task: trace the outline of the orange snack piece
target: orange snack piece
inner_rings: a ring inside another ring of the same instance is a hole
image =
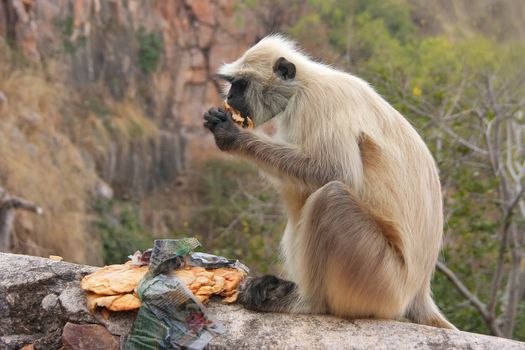
[[[175,271],[175,276],[183,280],[188,287],[197,298],[203,303],[207,302],[212,295],[219,295],[227,298],[222,300],[225,303],[232,303],[236,301],[238,295],[237,288],[245,276],[245,272],[232,268],[219,268],[206,270],[198,267],[189,266]]]
[[[225,110],[230,112],[232,114],[232,118],[235,123],[240,127],[252,129],[254,126],[252,119],[250,117],[246,117],[246,118],[242,117],[240,112],[231,107],[225,100],[223,105]]]
[[[102,268],[91,274],[84,277],[80,284],[82,289],[98,294],[105,295],[115,295],[133,292],[148,270],[148,266],[135,266],[128,262],[125,264],[109,265]]]
[[[98,307],[104,307],[109,310],[114,311],[124,311],[133,310],[139,308],[141,304],[139,299],[136,295],[131,293],[114,295],[106,296],[88,292],[87,297],[87,305],[89,310],[94,311]]]
[[[106,266],[83,278],[81,282],[81,288],[87,291],[87,305],[89,310],[93,311],[99,307],[112,311],[124,311],[138,309],[141,304],[136,292],[138,285],[148,270],[148,266],[136,266],[128,262],[126,264]],[[237,288],[245,276],[245,272],[232,268],[205,269],[200,267],[188,266],[171,272],[188,287],[199,301],[206,303],[214,295],[224,296],[223,303],[232,303],[236,301],[238,296]]]

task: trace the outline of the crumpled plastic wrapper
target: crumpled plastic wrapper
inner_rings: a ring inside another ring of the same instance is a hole
[[[173,276],[159,274],[144,281],[139,288],[139,295],[142,301],[142,305],[131,330],[126,339],[124,347],[125,350],[159,349],[183,349],[201,350],[209,343],[214,336],[224,332],[224,327],[212,319],[207,313],[204,307],[194,298],[192,294],[182,282]]]
[[[228,259],[223,257],[211,254],[199,252],[189,254],[189,265],[207,268],[219,268],[226,267],[238,269],[244,271],[245,273],[249,273],[249,269],[243,264],[237,260],[232,259]]]
[[[138,289],[138,294],[142,304],[132,328],[126,339],[124,350],[154,349],[177,349],[182,348],[194,350],[201,350],[209,343],[214,336],[224,332],[224,327],[210,317],[203,306],[186,286],[184,281],[168,273],[174,267],[181,267],[185,257],[199,242],[195,239],[183,239],[181,240],[156,240],[151,259],[149,271],[142,281]]]
[[[126,340],[125,349],[177,349],[183,347],[187,349],[201,349],[210,341],[213,336],[222,332],[224,328],[209,317],[202,303],[206,303],[214,295],[223,296],[222,303],[231,303],[236,301],[238,296],[237,288],[248,272],[248,268],[238,261],[210,254],[192,252],[200,243],[194,237],[180,240],[156,240],[153,248],[142,253],[138,251],[130,256],[131,260],[124,264],[107,266],[85,277],[81,282],[81,287],[87,291],[87,306],[92,311],[101,307],[105,311],[126,311],[140,308],[132,330]]]
[[[128,257],[130,260],[132,265],[139,266],[149,265],[150,264],[150,260],[153,249],[150,248],[141,253],[138,249],[133,255],[129,255]]]

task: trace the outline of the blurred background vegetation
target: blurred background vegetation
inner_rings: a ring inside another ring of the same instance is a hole
[[[219,34],[218,24],[211,20],[206,5],[192,8],[191,18],[202,26],[185,28],[198,31],[195,46],[185,46],[146,20],[125,35],[127,25],[101,19],[99,25],[112,40],[105,49],[122,46],[114,61],[92,54],[104,63],[101,75],[79,85],[77,77],[87,50],[96,51],[95,38],[78,32],[79,25],[74,16],[60,15],[53,25],[60,38],[58,49],[51,54],[41,52],[36,64],[6,29],[0,50],[0,186],[36,202],[49,214],[35,220],[31,214],[21,213],[14,227],[11,251],[42,255],[60,254],[72,261],[109,264],[122,262],[130,253],[150,247],[154,238],[198,236],[206,251],[240,259],[256,273],[279,273],[278,247],[285,221],[277,195],[250,164],[216,154],[210,136],[200,131],[201,112],[221,99],[211,78],[216,60],[228,61],[267,33],[282,32],[299,42],[312,56],[366,79],[415,126],[429,146],[439,166],[445,201],[445,236],[443,253],[432,285],[436,301],[451,322],[463,330],[525,340],[525,70],[525,3],[520,1],[326,0],[252,0],[241,2],[229,1],[229,7],[217,9],[232,21],[229,30],[243,33],[227,53],[215,51],[213,44],[201,45],[203,28],[209,27]],[[207,63],[199,63],[201,53],[191,55],[187,65],[192,73],[185,93],[173,98],[181,88],[162,80],[185,62],[186,52],[199,49]],[[181,13],[169,11],[159,2],[145,0],[142,12],[161,11],[164,21]],[[215,34],[217,46],[232,38]],[[196,101],[197,107],[184,110],[187,101]],[[123,69],[127,63],[131,68],[120,75],[109,74]],[[206,74],[201,82],[199,74],[203,68]],[[69,64],[73,71],[62,71]],[[159,102],[156,95],[166,96]]]

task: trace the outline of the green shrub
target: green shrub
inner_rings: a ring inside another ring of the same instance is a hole
[[[265,273],[276,272],[278,268],[277,260],[279,241],[284,228],[284,220],[277,193],[269,184],[262,180],[256,170],[245,162],[219,159],[212,159],[204,164],[192,185],[197,196],[198,208],[185,229],[195,234],[201,241],[206,251],[232,258],[237,258],[247,265],[254,273]]]
[[[71,40],[74,30],[74,19],[71,15],[63,19],[56,19],[53,24],[61,31],[62,37],[62,46],[64,52],[70,54],[74,54],[78,48],[86,43],[85,37],[81,36],[76,39],[75,41]]]
[[[139,65],[144,73],[149,74],[155,71],[160,61],[163,50],[163,39],[161,34],[152,32],[147,32],[145,28],[141,27],[136,34],[137,39],[139,44],[138,59]]]
[[[132,254],[137,250],[144,250],[153,246],[153,239],[152,235],[145,231],[141,223],[139,213],[137,207],[130,203],[119,202],[113,200],[96,202],[95,209],[98,216],[96,223],[96,228],[100,236],[103,246],[103,257],[105,264],[109,264],[122,263],[126,261],[128,255]]]

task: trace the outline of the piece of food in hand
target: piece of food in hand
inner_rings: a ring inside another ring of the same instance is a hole
[[[249,117],[243,118],[240,112],[233,108],[225,101],[224,102],[224,109],[232,114],[232,118],[235,123],[241,127],[250,129],[254,127],[252,119]]]
[[[133,292],[136,288],[141,280],[148,271],[148,266],[133,266],[130,261],[125,264],[113,265],[106,266],[89,275],[84,277],[81,282],[81,288],[87,291],[102,295],[115,295]]]

